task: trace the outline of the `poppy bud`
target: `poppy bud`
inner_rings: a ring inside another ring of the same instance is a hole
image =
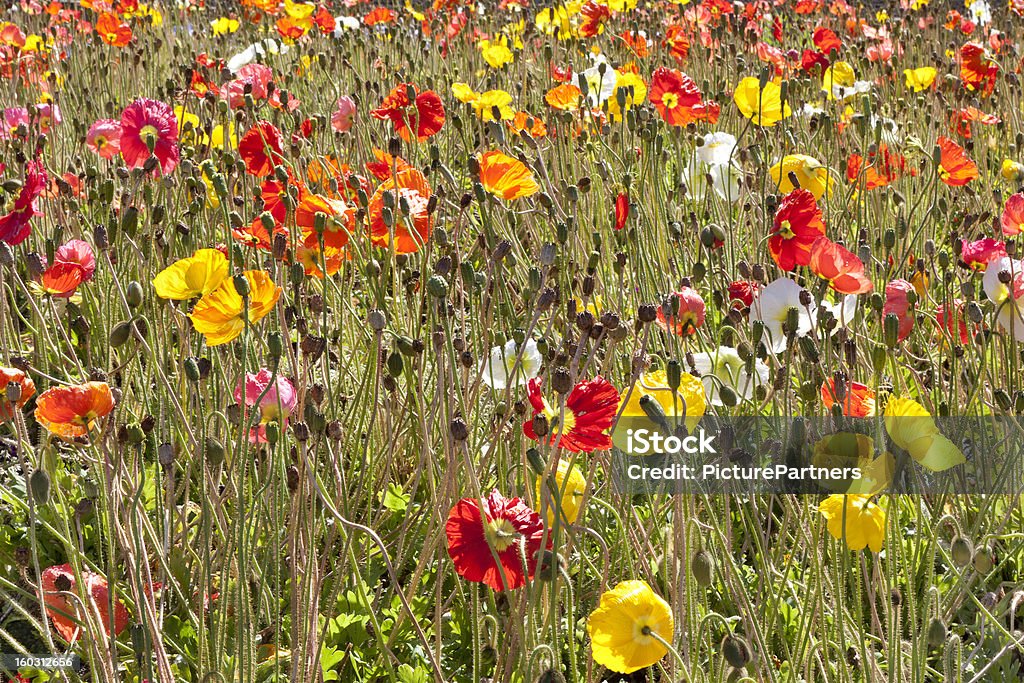
[[[205,445],[205,454],[207,462],[213,467],[216,467],[223,463],[225,455],[225,448],[221,443],[212,437],[207,437]]]
[[[387,364],[387,368],[390,375],[396,378],[401,376],[403,372],[404,366],[403,358],[400,352],[396,351],[388,355]]]
[[[278,443],[280,436],[280,425],[276,422],[269,422],[264,426],[266,441],[272,445]]]
[[[192,382],[198,382],[200,379],[200,372],[198,364],[194,357],[187,357],[184,362],[184,371],[188,380]]]
[[[710,586],[713,581],[715,568],[714,557],[706,550],[702,549],[693,556],[691,563],[691,571],[698,585],[705,587]]]
[[[126,299],[128,304],[131,309],[135,310],[143,303],[144,293],[141,284],[137,281],[132,280],[129,284],[126,291]]]
[[[440,275],[434,275],[429,278],[427,285],[427,289],[430,295],[440,299],[445,297],[448,292],[448,284],[446,279]]]
[[[547,466],[542,457],[538,449],[530,447],[526,453],[528,462],[535,473],[539,476],[543,475],[547,471]]]
[[[994,557],[992,551],[988,548],[983,547],[976,550],[972,560],[974,569],[981,575],[984,576],[991,572],[994,565]]]
[[[967,538],[958,535],[952,540],[950,548],[951,556],[954,564],[960,567],[964,567],[972,561],[974,550],[973,543]]]
[[[268,348],[271,359],[276,360],[280,359],[283,353],[283,341],[281,333],[278,331],[272,331],[268,337]]]
[[[37,469],[31,473],[29,480],[29,486],[33,499],[37,505],[44,505],[49,501],[51,482],[48,474],[45,470]]]
[[[127,342],[131,332],[131,327],[129,322],[125,321],[121,321],[112,328],[108,338],[108,341],[111,347],[118,348]]]
[[[741,669],[747,665],[751,659],[750,647],[743,638],[730,633],[722,642],[720,648],[724,658],[729,665],[735,669]]]
[[[886,347],[893,350],[897,345],[899,341],[899,328],[900,322],[898,316],[894,313],[887,313],[883,322],[883,337]]]

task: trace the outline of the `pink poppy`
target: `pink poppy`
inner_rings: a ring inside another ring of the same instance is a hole
[[[53,127],[61,124],[63,120],[59,106],[55,103],[40,103],[35,106],[37,112],[39,129],[42,133],[49,133]]]
[[[0,217],[0,241],[13,246],[19,244],[27,238],[31,231],[30,218],[40,214],[37,201],[48,183],[48,176],[41,163],[37,161],[30,161],[26,166],[26,176],[25,181],[9,212]]]
[[[258,425],[250,430],[249,439],[251,443],[267,443],[266,424],[273,421],[279,421],[283,426],[287,425],[287,419],[297,403],[297,395],[295,387],[288,379],[278,375],[272,384],[273,373],[268,369],[264,368],[255,374],[246,373],[244,380],[240,380],[234,393],[235,401],[248,407],[259,407],[260,421]]]
[[[66,263],[78,266],[82,272],[82,281],[87,282],[91,280],[96,268],[96,264],[93,249],[87,242],[81,240],[73,239],[62,245],[56,250],[54,258],[55,263]]]
[[[343,95],[338,99],[335,110],[331,115],[331,125],[334,130],[340,133],[346,132],[350,130],[356,116],[357,109],[354,101],[349,95]]]
[[[28,110],[22,107],[15,107],[3,109],[3,125],[0,129],[0,139],[13,139],[19,126],[23,125],[27,128],[29,124]]]
[[[256,63],[245,65],[238,70],[235,78],[224,85],[222,91],[231,108],[236,109],[245,105],[245,85],[251,85],[250,93],[254,101],[265,100],[268,96],[269,84],[273,79],[273,72],[269,67]]]
[[[86,137],[86,143],[88,147],[102,158],[109,160],[120,154],[121,125],[119,121],[108,119],[99,119],[91,125]]]
[[[991,260],[1007,256],[1004,242],[991,238],[984,238],[979,240],[969,242],[965,241],[962,246],[962,261],[973,270],[983,270]]]
[[[151,154],[156,157],[163,175],[168,175],[176,168],[179,158],[177,119],[171,107],[165,103],[145,98],[133,102],[122,112],[120,145],[123,158],[130,169],[142,168]]]
[[[1008,198],[1001,216],[1001,223],[1002,231],[1004,236],[1013,236],[1019,234],[1024,228],[1024,193],[1018,192]]]
[[[885,291],[885,300],[882,311],[884,317],[891,313],[896,315],[899,320],[898,340],[902,341],[908,337],[914,327],[914,318],[910,311],[910,303],[907,295],[914,290],[913,284],[900,278],[887,284]]]

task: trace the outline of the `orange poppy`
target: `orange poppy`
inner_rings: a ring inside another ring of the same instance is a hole
[[[968,42],[960,50],[961,65],[960,70],[960,79],[968,90],[981,92],[983,96],[990,95],[994,91],[996,77],[998,73],[998,66],[987,55],[983,46],[978,43]]]
[[[97,33],[103,41],[109,45],[116,47],[123,47],[127,45],[131,42],[133,36],[132,29],[126,24],[121,21],[115,14],[109,13],[103,13],[97,21],[96,26]]]
[[[963,148],[948,137],[940,136],[937,141],[941,154],[939,168],[939,175],[943,183],[953,187],[965,185],[979,176],[977,166],[967,155]]]
[[[853,253],[822,235],[811,244],[809,267],[816,275],[828,281],[830,286],[836,291],[843,294],[862,294],[872,291],[873,284],[866,274],[862,261]]]
[[[432,191],[423,174],[418,169],[407,169],[383,182],[374,193],[369,203],[369,214],[371,241],[375,246],[388,247],[391,243],[393,229],[395,252],[401,254],[417,252],[427,241],[431,230],[431,218],[428,209]],[[391,193],[395,200],[392,208],[393,227],[388,226],[384,218],[384,197],[385,193]],[[403,204],[407,211],[403,210]]]
[[[41,394],[34,413],[37,421],[51,433],[63,439],[70,440],[87,436],[94,425],[95,421],[108,415],[114,409],[114,398],[108,383],[91,381],[81,385],[51,388]]]
[[[507,122],[508,128],[517,134],[525,132],[529,133],[532,138],[544,138],[547,134],[547,127],[541,119],[532,116],[528,113],[524,111],[519,111],[514,115],[513,119]]]
[[[400,157],[395,157],[382,150],[375,148],[373,152],[376,161],[366,163],[366,169],[379,180],[384,181],[391,177],[395,173],[411,168],[410,164]]]
[[[20,409],[28,402],[35,393],[34,381],[21,370],[14,368],[0,367],[0,420],[8,420],[13,417],[15,409]],[[12,403],[7,398],[7,388],[11,385],[17,385],[20,389],[17,400]]]
[[[834,378],[829,378],[822,384],[820,391],[822,402],[826,409],[831,411],[834,405],[841,403],[844,415],[861,418],[873,416],[875,412],[875,392],[865,385],[857,382],[847,382],[843,388],[845,394],[840,401],[837,395],[838,389]]]
[[[381,7],[376,7],[363,17],[363,21],[366,26],[371,27],[381,24],[390,24],[396,20],[396,15],[392,10]]]
[[[303,189],[300,193],[300,201],[296,207],[295,218],[296,225],[303,230],[304,236],[311,237],[313,246],[317,244],[318,238],[316,231],[316,214],[323,214],[325,218],[323,236],[325,245],[340,249],[346,245],[354,225],[354,208],[347,206],[343,200],[337,199],[329,199],[323,195],[311,193]]]
[[[57,261],[41,275],[40,282],[43,292],[57,298],[69,298],[76,292],[77,288],[83,281],[83,271],[80,265],[76,263]]]
[[[77,593],[75,569],[69,564],[47,567],[40,576],[46,607],[46,611],[59,635],[67,642],[73,643],[81,633],[81,628],[78,622],[86,620],[81,611],[81,601],[74,599],[68,599],[58,587],[58,578],[68,581],[67,593]],[[95,611],[104,630],[109,637],[111,620],[110,609],[111,599],[108,582],[104,577],[84,569],[81,574],[84,585],[84,592],[89,602],[90,611]],[[131,617],[121,600],[114,600],[113,633],[115,637],[126,629]]]
[[[678,24],[674,24],[667,27],[665,37],[663,43],[668,49],[670,54],[677,62],[681,63],[686,60],[691,46],[691,43],[687,35],[687,29],[683,26]]]
[[[554,87],[546,92],[545,96],[545,100],[549,106],[555,109],[563,111],[575,111],[579,109],[582,96],[581,90],[575,85],[568,83]]]
[[[498,151],[491,150],[479,157],[480,173],[480,180],[485,190],[496,196],[506,200],[516,199],[532,195],[539,190],[539,186],[527,166],[523,163]]]
[[[716,121],[718,116],[717,105],[704,103],[702,95],[695,82],[687,75],[679,71],[661,66],[653,71],[650,88],[649,98],[661,117],[671,126],[685,126],[693,121],[703,120]]]

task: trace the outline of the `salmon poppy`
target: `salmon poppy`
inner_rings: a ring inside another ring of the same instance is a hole
[[[658,308],[656,322],[661,329],[683,337],[692,334],[705,323],[706,303],[695,289],[684,287],[670,295],[667,301],[668,309],[664,303]]]
[[[942,182],[950,186],[962,186],[979,177],[977,166],[967,155],[963,148],[949,138],[943,136],[938,138],[937,143],[940,149],[939,175]]]
[[[78,593],[75,569],[69,564],[48,567],[42,572],[40,579],[47,615],[51,620],[58,634],[67,642],[74,643],[81,633],[80,622],[87,622],[88,618],[81,610],[82,600],[65,597],[62,593]],[[111,599],[107,580],[100,575],[84,569],[81,575],[85,594],[90,612],[88,616],[97,615],[107,637],[120,635],[128,626],[130,618],[128,612],[121,600],[113,601],[114,613],[110,614]],[[109,632],[113,621],[113,634]]]
[[[717,115],[712,116],[716,106],[704,104],[702,95],[695,82],[687,75],[679,71],[659,66],[652,74],[649,91],[649,98],[661,117],[671,126],[685,126],[693,121],[716,119]]]
[[[809,268],[818,276],[828,281],[833,290],[843,294],[862,294],[872,291],[874,285],[865,273],[864,265],[856,255],[824,236],[820,236],[811,244]]]
[[[533,420],[527,420],[522,427],[525,435],[531,439],[543,442],[554,442],[555,446],[571,452],[586,452],[611,449],[612,439],[605,431],[613,425],[619,402],[619,394],[613,385],[599,375],[593,380],[578,383],[567,396],[563,417],[560,408],[553,408],[542,395],[540,378],[531,379],[528,385],[528,395],[535,417],[541,415],[547,418],[548,430],[544,436],[536,434]]]
[[[10,420],[14,414],[14,410],[22,408],[34,395],[36,390],[33,380],[21,370],[14,368],[0,367],[0,420]],[[17,397],[12,403],[8,397],[14,395],[7,389],[12,385],[18,386]]]
[[[399,83],[384,99],[379,107],[371,111],[372,116],[381,120],[391,120],[396,131],[403,140],[410,141],[411,131],[415,129],[417,141],[423,142],[441,130],[445,121],[445,109],[439,96],[433,91],[420,92],[411,83]]]
[[[544,525],[540,515],[531,509],[519,498],[506,498],[493,489],[489,496],[482,501],[469,497],[461,499],[450,510],[445,527],[448,553],[458,574],[467,580],[484,584],[496,591],[512,590],[525,586],[527,579],[533,579],[537,553],[541,550],[544,536]]]
[[[565,83],[548,90],[544,98],[546,103],[553,108],[562,111],[577,111],[580,107],[582,96],[582,91],[575,85],[569,83]]]
[[[117,15],[109,12],[104,12],[99,18],[96,23],[96,32],[104,43],[116,47],[123,47],[127,45],[131,42],[133,35],[131,27],[127,24],[121,21]]]
[[[66,440],[86,437],[94,426],[96,421],[108,415],[114,408],[114,398],[108,383],[91,381],[81,385],[56,387],[49,389],[39,396],[34,414],[38,422],[51,433]]]
[[[822,385],[820,391],[821,399],[825,408],[830,411],[836,405],[841,405],[843,414],[849,417],[864,418],[874,416],[876,408],[876,399],[875,392],[865,385],[858,382],[842,382],[841,389],[837,386],[835,378],[828,378]]]
[[[111,159],[120,154],[120,143],[121,129],[120,122],[110,119],[100,119],[93,123],[87,133],[86,140],[86,145],[103,159]]]
[[[247,173],[262,178],[270,175],[276,166],[283,163],[281,134],[277,127],[266,121],[260,121],[247,131],[239,142],[238,152],[245,164]]]
[[[623,192],[616,197],[614,213],[614,230],[622,230],[625,226],[629,215],[630,205],[628,194]]]
[[[26,165],[25,180],[17,196],[12,203],[8,212],[0,217],[0,241],[12,246],[19,244],[27,238],[31,231],[30,219],[40,214],[37,201],[47,185],[48,179],[47,173],[39,161],[29,161]]]
[[[245,329],[247,323],[254,324],[269,314],[281,295],[281,288],[275,285],[265,271],[245,271],[242,275],[248,282],[249,291],[247,301],[238,293],[233,279],[227,278],[215,289],[202,297],[189,316],[196,330],[205,336],[207,345],[214,346],[228,343],[238,337]]]
[[[810,264],[811,247],[817,239],[825,234],[825,227],[820,210],[813,195],[807,190],[799,188],[786,195],[777,209],[768,243],[769,250],[776,263],[785,271],[791,271],[797,266],[805,266]]]
[[[533,195],[539,190],[539,186],[528,167],[522,162],[493,149],[481,155],[478,160],[480,169],[480,181],[486,191],[500,198],[507,200],[511,200]]]
[[[998,65],[988,57],[984,47],[978,43],[969,42],[962,46],[960,53],[960,79],[968,90],[981,92],[984,97],[991,94],[994,89],[996,77],[998,73]]]
[[[407,169],[382,183],[374,193],[370,200],[368,210],[370,225],[371,242],[376,246],[385,247],[390,246],[393,233],[395,251],[400,254],[416,252],[428,241],[431,230],[431,216],[428,210],[432,191],[423,174],[418,169]],[[393,226],[389,226],[385,219],[384,193],[391,193],[395,200],[391,209]]]
[[[1024,193],[1019,192],[1010,196],[1007,200],[1001,215],[1000,221],[1002,232],[1004,236],[1014,236],[1020,233],[1024,230]]]
[[[165,103],[145,98],[133,102],[122,112],[120,141],[122,157],[130,169],[142,168],[150,156],[155,156],[159,162],[159,167],[163,175],[168,175],[175,169],[179,161],[178,134],[177,120],[171,107]]]

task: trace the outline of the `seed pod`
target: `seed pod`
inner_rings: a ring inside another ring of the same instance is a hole
[[[698,585],[706,588],[712,584],[714,575],[715,565],[713,556],[706,550],[702,549],[693,556],[691,563],[691,571]]]
[[[455,417],[450,423],[450,433],[453,439],[457,442],[463,442],[467,440],[469,435],[468,429],[468,425],[462,417]]]
[[[440,275],[432,275],[427,282],[427,290],[430,295],[440,299],[445,297],[448,292],[448,284],[446,279]]]
[[[184,362],[184,371],[188,380],[192,382],[198,382],[201,378],[199,366],[197,360],[193,357],[187,357]]]
[[[387,367],[389,374],[393,377],[397,378],[402,375],[404,367],[403,357],[401,353],[397,351],[393,351],[388,357],[387,362]]]
[[[973,559],[973,568],[981,575],[986,575],[991,572],[994,565],[994,558],[990,549],[986,548],[978,548],[974,554]]]
[[[233,284],[236,291],[241,298],[247,298],[250,292],[250,285],[248,279],[242,275],[233,277]]]
[[[207,437],[205,445],[205,454],[207,462],[211,467],[216,467],[224,462],[225,454],[225,447],[219,441],[212,437]]]

